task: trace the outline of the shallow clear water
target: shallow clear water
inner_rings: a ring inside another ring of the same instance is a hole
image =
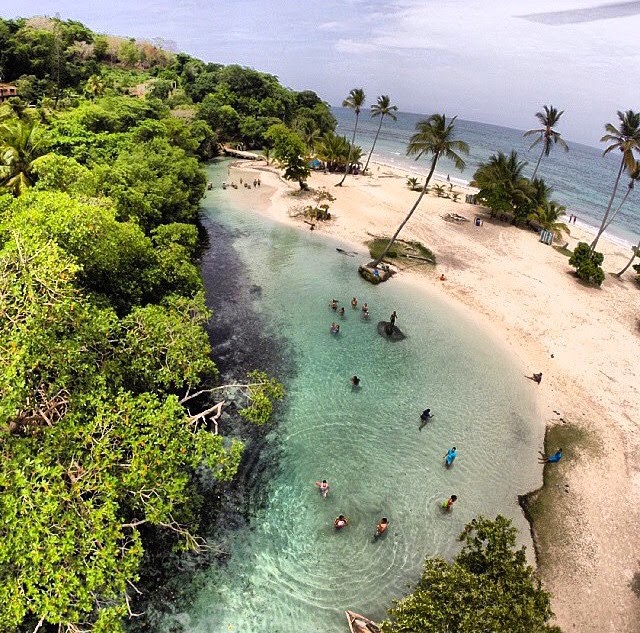
[[[567,153],[559,147],[554,147],[550,155],[543,158],[538,173],[553,190],[552,198],[567,208],[567,213],[576,213],[583,228],[598,227],[609,200],[619,165],[620,153],[615,151],[603,157],[604,143],[600,149],[568,141],[570,149]],[[450,175],[452,181],[467,182],[471,180],[479,164],[500,150],[506,154],[515,149],[520,159],[529,162],[524,171],[525,176],[531,176],[539,155],[540,146],[528,150],[535,137],[523,138],[521,130],[459,119],[456,123],[456,136],[468,143],[470,150],[464,171],[460,172],[445,157],[438,162],[437,171],[441,176]],[[395,122],[385,117],[373,156],[374,160],[419,174],[426,174],[429,169],[428,159],[423,158],[418,161],[406,156],[406,147],[418,121],[426,116],[401,112]],[[640,233],[640,194],[633,191],[608,231],[608,235],[633,245],[637,244]],[[366,155],[371,149],[379,123],[379,118],[372,119],[365,109],[360,117],[356,141]],[[354,112],[345,108],[331,108],[338,122],[337,132],[351,138],[354,122]],[[627,191],[628,179],[623,176],[618,187],[615,210]],[[532,112],[531,128],[539,126]],[[611,121],[615,124],[617,118],[613,112]],[[562,133],[562,121],[557,129]]]
[[[524,379],[497,342],[483,335],[466,317],[445,307],[436,297],[422,294],[397,280],[375,288],[359,279],[356,269],[363,256],[352,258],[336,253],[337,243],[271,223],[230,204],[234,192],[214,189],[208,195],[204,205],[217,220],[235,229],[237,253],[247,264],[252,283],[262,286],[254,305],[272,329],[284,335],[295,360],[295,373],[285,378],[288,398],[271,439],[280,458],[264,505],[253,517],[250,528],[234,534],[228,564],[192,576],[193,596],[189,610],[165,618],[162,628],[193,633],[238,631],[256,633],[297,631],[302,633],[345,629],[344,609],[349,608],[382,619],[393,598],[401,597],[418,577],[425,556],[454,556],[458,546],[455,539],[466,522],[480,513],[493,517],[499,512],[515,520],[524,543],[529,544],[528,528],[515,497],[539,485],[540,473],[535,454],[543,441],[530,391],[536,385]],[[377,321],[388,318],[393,309],[398,312],[398,326],[408,335],[406,341],[391,343],[376,334]],[[353,295],[369,304],[372,317],[368,322],[348,304]],[[372,537],[377,522],[384,515],[390,519],[389,533],[375,543]],[[454,492],[460,498],[452,513],[444,515],[437,504]],[[445,470],[442,457],[453,444],[460,453],[451,470]],[[436,415],[423,431],[418,430],[420,412],[428,405]],[[324,477],[330,481],[330,496],[322,498],[313,483]],[[343,512],[351,524],[339,533],[334,530],[332,520]],[[342,320],[327,305],[334,296],[347,308]],[[209,178],[218,184],[227,170],[213,166]],[[354,373],[362,378],[362,389],[353,392],[349,380]],[[328,328],[334,319],[341,323],[340,335],[332,337]]]

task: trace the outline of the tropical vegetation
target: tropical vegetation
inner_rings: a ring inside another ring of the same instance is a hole
[[[201,482],[226,482],[234,476],[242,455],[242,441],[218,424],[224,398],[231,398],[239,415],[254,423],[266,423],[283,392],[278,382],[256,370],[230,392],[221,385],[205,326],[210,318],[196,261],[201,244],[196,219],[207,181],[201,162],[216,154],[219,141],[264,142],[270,127],[312,120],[326,133],[335,125],[326,105],[312,92],[296,93],[280,86],[275,78],[238,67],[212,66],[148,43],[97,35],[75,22],[40,18],[29,20],[0,20],[2,79],[16,83],[19,96],[0,106],[0,378],[0,515],[0,631],[119,632],[134,613],[150,536],[161,534],[168,550],[199,550],[204,544],[199,531],[202,508]],[[304,154],[302,141],[287,127],[285,146],[296,145],[296,152],[283,152],[274,133],[273,153],[286,163],[286,175],[303,183],[305,168],[293,159]]]
[[[385,115],[394,121],[398,120],[397,119],[396,113],[398,109],[396,105],[391,105],[390,97],[387,95],[382,95],[377,98],[377,103],[371,106],[371,114],[372,118],[380,116],[379,124],[371,149],[368,155],[366,163],[362,173],[366,173],[371,157],[375,148]]]
[[[451,563],[439,558],[425,560],[421,579],[413,592],[397,602],[389,612],[389,619],[381,625],[383,633],[402,633],[416,631],[423,633],[441,633],[446,630],[461,633],[476,633],[480,631],[508,631],[512,633],[560,633],[560,628],[548,624],[553,615],[550,604],[550,595],[543,589],[533,570],[527,563],[524,547],[516,548],[517,531],[505,517],[497,516],[495,520],[478,517],[469,523],[459,537],[464,544],[462,550]]]
[[[537,137],[530,146],[530,150],[541,143],[541,151],[531,178],[532,182],[535,179],[543,156],[549,156],[550,152],[554,145],[558,145],[568,152],[569,147],[561,137],[560,133],[554,129],[561,117],[564,111],[559,111],[552,106],[543,105],[544,112],[537,112],[535,116],[541,124],[541,128],[529,130],[524,133],[525,137],[534,135]]]
[[[427,191],[429,183],[434,172],[439,158],[444,156],[453,162],[457,169],[464,169],[465,164],[460,154],[467,154],[469,150],[465,142],[455,138],[455,116],[448,121],[445,114],[433,114],[426,119],[419,121],[416,125],[416,132],[411,138],[407,148],[407,155],[415,156],[416,161],[424,155],[431,156],[431,166],[421,191],[416,201],[379,256],[375,258],[372,267],[377,267],[386,255],[401,231],[413,214]]]
[[[606,134],[601,138],[601,142],[610,143],[603,152],[603,156],[616,150],[621,152],[620,163],[610,198],[598,231],[594,240],[591,244],[591,249],[595,250],[598,241],[608,225],[609,216],[615,199],[618,187],[623,171],[627,170],[632,179],[638,164],[633,153],[640,153],[640,112],[635,112],[630,109],[625,112],[617,111],[619,122],[618,127],[609,122],[605,126]]]
[[[577,276],[584,281],[590,284],[600,286],[606,277],[601,266],[604,260],[603,254],[593,250],[592,246],[584,242],[580,242],[575,248],[569,260],[569,265],[575,267]]]
[[[335,185],[338,186],[342,186],[348,174],[353,163],[352,153],[355,146],[355,141],[360,112],[366,98],[365,94],[362,88],[355,88],[350,91],[348,96],[342,103],[343,107],[348,108],[353,110],[355,115],[355,120],[348,158],[345,167],[344,175],[340,182]]]

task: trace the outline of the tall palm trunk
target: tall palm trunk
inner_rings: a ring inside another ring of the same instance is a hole
[[[373,266],[377,267],[386,255],[402,229],[411,217],[422,199],[426,192],[431,178],[434,172],[439,155],[437,152],[433,157],[430,170],[419,196],[413,206],[388,243],[380,256],[374,261]]]
[[[633,189],[633,183],[628,188],[628,189],[619,205],[615,211],[611,215],[605,225],[604,228],[605,232],[617,215],[626,201],[629,195]]]
[[[356,113],[356,121],[354,127],[354,131],[353,131],[351,144],[349,150],[348,158],[343,177],[340,182],[334,186],[341,186],[344,182],[349,171],[351,158],[353,149],[355,142],[356,133],[358,122],[359,117],[359,113]]]
[[[380,120],[379,126],[371,149],[366,162],[365,166],[363,170],[363,174],[366,173],[370,159],[375,147],[381,128],[384,116],[384,114],[382,114]]]
[[[543,156],[545,151],[544,141],[543,146],[535,168],[533,173],[531,177],[532,182],[535,178],[539,167]]]
[[[619,279],[628,269],[629,268],[636,257],[640,252],[640,241],[639,241],[637,246],[636,247],[632,247],[633,252],[632,256],[628,262],[622,270],[617,273],[616,274],[616,275]]]
[[[614,185],[613,191],[606,210],[602,221],[601,226],[595,238],[590,247],[592,252],[594,251],[597,244],[607,225],[607,220],[616,194],[618,186],[625,164],[625,158],[623,153],[620,166]]]

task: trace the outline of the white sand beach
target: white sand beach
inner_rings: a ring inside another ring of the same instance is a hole
[[[418,240],[436,253],[437,267],[408,267],[398,275],[472,312],[480,326],[498,333],[515,356],[524,374],[544,373],[541,385],[528,381],[544,415],[539,424],[574,424],[586,431],[589,448],[557,465],[563,484],[550,492],[558,529],[546,547],[540,574],[552,595],[556,622],[566,631],[633,631],[640,620],[640,578],[638,574],[640,466],[640,397],[637,386],[640,375],[640,291],[631,268],[621,280],[609,274],[600,289],[586,286],[576,278],[565,254],[539,242],[537,234],[492,220],[478,207],[430,195],[426,196],[399,237]],[[326,188],[336,199],[330,206],[332,221],[316,223],[316,231],[350,242],[362,256],[353,265],[370,260],[364,242],[372,237],[391,235],[419,194],[408,190],[405,173],[374,165],[371,176],[348,177],[343,187],[334,187],[340,176],[315,172],[308,181],[311,189]],[[228,189],[228,194],[275,220],[310,230],[301,218],[291,218],[291,209],[310,203],[291,195],[298,187],[281,179],[271,167],[257,163],[238,163],[231,169],[230,179],[261,177],[261,189]],[[617,272],[631,255],[624,247],[603,238],[598,248],[605,254],[604,272]],[[572,226],[569,247],[590,238],[581,228]],[[454,223],[442,219],[447,212],[465,216],[469,222]],[[475,227],[473,218],[480,213],[485,223]],[[456,185],[463,201],[467,189]],[[447,280],[438,281],[442,272]]]

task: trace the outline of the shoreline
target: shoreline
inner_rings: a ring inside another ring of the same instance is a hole
[[[539,574],[552,594],[556,622],[566,630],[574,626],[583,631],[631,630],[640,613],[640,601],[633,589],[640,540],[636,527],[639,516],[635,503],[640,486],[639,439],[640,399],[636,385],[640,376],[640,348],[637,331],[637,316],[640,312],[640,293],[630,273],[621,281],[608,275],[601,289],[585,287],[574,277],[564,255],[538,242],[536,234],[489,219],[480,207],[427,195],[400,237],[418,240],[437,253],[438,265],[427,274],[404,268],[397,277],[437,293],[454,308],[463,307],[475,316],[480,327],[499,337],[526,372],[542,371],[545,377],[534,393],[543,426],[564,429],[562,420],[593,438],[597,451],[576,446],[575,456],[556,465],[564,486],[546,491],[551,500],[554,529],[540,534],[544,554]],[[359,253],[370,236],[390,235],[417,195],[407,189],[405,173],[385,165],[390,174],[349,177],[342,188],[334,188],[337,174],[312,173],[309,183],[312,189],[324,188],[337,198],[331,204],[332,222],[316,224],[316,230],[354,245]],[[282,180],[271,166],[239,163],[232,166],[239,175],[260,173],[264,184],[259,205],[250,191],[232,192],[257,212],[303,231],[308,226],[290,215],[290,210],[310,201],[289,195],[298,188]],[[604,272],[617,271],[629,256],[607,236],[600,241],[605,257]],[[471,220],[476,214],[484,218],[484,226],[444,222],[442,213],[454,212]],[[571,225],[570,248],[588,235],[583,228]],[[606,605],[593,598],[599,594],[611,596]],[[447,282],[438,282],[436,273],[445,273]]]

